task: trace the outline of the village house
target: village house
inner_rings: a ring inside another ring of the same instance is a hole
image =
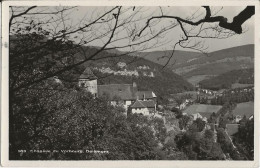
[[[135,94],[136,98],[139,100],[145,100],[143,101],[148,100],[152,100],[156,102],[156,96],[154,92],[150,91],[137,91]],[[133,86],[134,84],[136,88],[137,87],[136,84],[137,83],[133,83]]]
[[[145,115],[156,111],[156,96],[154,92],[152,91],[138,91],[137,86],[135,82],[132,83],[134,84],[113,84],[101,85],[97,85],[97,78],[90,69],[91,68],[86,68],[82,75],[80,75],[79,80],[79,84],[78,82],[79,87],[83,87],[88,91],[94,95],[94,97],[100,97],[104,96],[110,100],[111,105],[118,106],[122,106],[125,110],[126,111],[130,111],[134,113],[140,113]]]
[[[133,113],[142,114],[146,116],[148,115],[156,112],[156,102],[152,100],[139,100],[137,99],[133,104],[132,106],[131,104],[131,112]]]
[[[135,98],[135,91],[133,90],[137,89],[131,84],[110,84],[106,85],[98,85],[98,97],[106,96],[108,99],[112,103],[110,104],[115,106],[118,105],[122,106],[127,110],[130,105],[134,102]]]
[[[193,120],[195,120],[199,118],[206,122],[207,122],[207,117],[202,116],[203,114],[201,116],[201,113],[193,113],[195,114],[191,114],[193,118]]]

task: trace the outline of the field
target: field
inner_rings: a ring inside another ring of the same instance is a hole
[[[218,105],[214,105],[198,104],[193,104],[183,111],[183,113],[191,114],[200,113],[211,113],[215,112],[215,113],[219,111],[222,107],[223,106]]]
[[[244,115],[248,118],[252,115],[254,114],[254,102],[244,102],[246,103],[241,103],[237,104],[237,106],[233,111],[233,115],[239,115],[243,117]]]
[[[227,132],[229,136],[231,136],[238,132],[239,126],[239,124],[228,124],[226,125],[227,129]]]

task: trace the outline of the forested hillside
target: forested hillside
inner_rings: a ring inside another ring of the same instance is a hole
[[[245,45],[229,48],[208,53],[207,55],[196,52],[184,51],[180,51],[176,50],[171,60],[167,66],[170,70],[171,68],[174,72],[182,76],[194,85],[203,80],[229,71],[243,69],[253,68],[254,62],[254,44]],[[164,65],[166,64],[167,58],[161,58],[164,56],[170,55],[172,51],[157,51],[153,52],[145,52],[138,55],[144,56],[145,59]]]
[[[171,69],[175,67],[176,66],[195,60],[203,56],[202,54],[198,52],[186,51],[179,50],[175,50],[172,59],[171,58],[167,66],[167,67]],[[159,64],[161,65],[165,65],[168,60],[168,58],[163,56],[168,56],[172,54],[173,51],[171,50],[167,50],[165,51],[160,51],[144,52],[140,52],[139,51],[138,56],[146,59]]]
[[[74,85],[80,75],[86,67],[90,67],[98,78],[98,84],[130,84],[136,81],[139,90],[151,90],[155,92],[158,97],[165,98],[170,94],[190,90],[194,87],[180,76],[172,72],[170,69],[164,68],[160,65],[142,58],[126,55],[121,56],[119,55],[107,52],[102,52],[99,56],[97,60],[82,65],[76,68],[69,72],[63,74],[59,77],[70,84],[73,84],[69,81],[74,81]],[[95,52],[95,48],[84,48],[88,53]],[[78,59],[81,59],[82,55],[81,53],[78,53]]]
[[[252,68],[248,69],[246,69],[236,70],[230,71],[226,73],[224,73],[215,77],[210,78],[202,81],[200,83],[201,87],[204,88],[215,90],[231,88],[233,83],[246,84],[254,84],[254,69]],[[241,86],[243,86],[242,84]]]
[[[203,55],[203,56],[183,64],[177,64],[172,67],[173,70],[179,74],[183,74],[184,76],[188,77],[196,75],[216,75],[235,69],[245,68],[249,68],[253,67],[254,57],[254,45],[250,44],[251,45],[247,45],[230,48],[208,53],[208,55]]]

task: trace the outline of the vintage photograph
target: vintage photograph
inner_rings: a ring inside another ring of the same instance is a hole
[[[255,5],[229,6],[174,6],[76,6],[66,5],[46,6],[10,5],[8,11],[8,59],[9,63],[8,100],[8,157],[9,161],[67,160],[141,160],[206,161],[214,160],[229,161],[254,161],[256,132],[254,128],[255,52]]]

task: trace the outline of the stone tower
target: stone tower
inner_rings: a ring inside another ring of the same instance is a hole
[[[82,74],[80,75],[79,80],[79,84],[78,82],[79,87],[83,87],[84,88],[88,91],[94,95],[94,97],[97,97],[97,78],[93,73],[90,68],[86,68]]]

